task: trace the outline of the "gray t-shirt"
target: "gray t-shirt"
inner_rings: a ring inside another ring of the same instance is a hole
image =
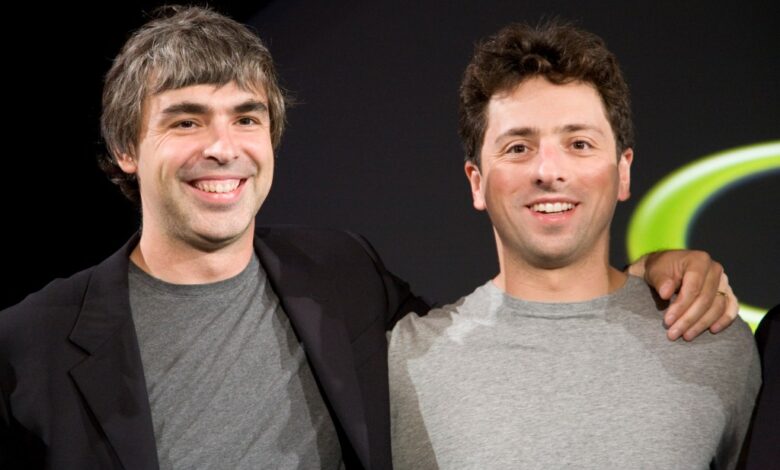
[[[340,467],[341,455],[336,433],[302,349],[257,259],[253,257],[246,269],[234,278],[206,285],[175,285],[153,278],[131,263],[129,270],[130,303],[138,337],[151,409],[161,469],[221,468],[228,469],[335,469]]]
[[[389,359],[394,469],[578,468],[597,469],[678,469],[734,468],[760,382],[759,360],[749,328],[740,320],[716,337],[706,332],[693,342],[667,341],[662,324],[662,314],[646,284],[631,276],[623,287],[610,295],[579,303],[532,303],[508,296],[490,281],[454,304],[431,311],[425,318],[410,314],[399,322],[390,336]]]

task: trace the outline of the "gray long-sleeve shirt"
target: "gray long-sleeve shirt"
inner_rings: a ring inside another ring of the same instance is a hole
[[[395,470],[411,469],[510,468],[590,468],[595,469],[658,468],[733,468],[749,422],[751,410],[760,385],[759,361],[749,328],[741,321],[716,336],[706,333],[690,343],[667,341],[662,324],[662,313],[644,282],[632,276],[621,289],[607,296],[579,303],[550,303],[528,302],[509,296],[489,282],[456,303],[433,311],[423,318],[411,314],[399,322],[391,334],[389,357],[393,454]]]

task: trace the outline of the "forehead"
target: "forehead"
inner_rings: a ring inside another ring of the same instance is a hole
[[[583,82],[573,82],[559,85],[551,83],[541,76],[525,80],[510,90],[497,93],[492,96],[487,109],[487,134],[497,135],[517,127],[527,127],[541,130],[574,124],[582,124],[599,127],[612,133],[603,101],[594,86]]]
[[[163,111],[170,106],[180,103],[192,103],[202,105],[213,109],[230,108],[248,101],[261,101],[267,105],[268,101],[264,87],[260,86],[245,88],[239,87],[234,81],[223,85],[201,84],[166,90],[148,96],[143,100],[144,116],[150,116]]]

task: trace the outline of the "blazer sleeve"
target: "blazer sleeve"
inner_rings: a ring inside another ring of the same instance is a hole
[[[366,238],[360,235],[350,232],[348,232],[364,249],[373,261],[383,281],[387,295],[388,306],[386,311],[385,326],[386,331],[392,330],[395,324],[408,313],[413,312],[421,316],[425,315],[433,306],[430,302],[420,296],[415,295],[412,291],[408,283],[388,270],[387,270],[377,252]]]

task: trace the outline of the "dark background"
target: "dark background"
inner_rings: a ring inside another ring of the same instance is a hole
[[[585,5],[575,1],[377,2],[279,0],[268,2],[212,2],[216,9],[255,26],[275,57],[283,83],[298,103],[289,111],[289,126],[278,154],[275,184],[259,218],[260,223],[290,223],[345,228],[367,235],[393,271],[410,281],[418,292],[444,303],[470,291],[498,271],[488,217],[473,210],[462,168],[462,153],[457,134],[457,88],[476,41],[512,21],[535,22],[558,15],[602,36],[620,61],[632,91],[637,141],[632,176],[632,200],[619,206],[613,228],[613,265],[625,264],[624,231],[634,204],[663,176],[690,161],[717,151],[780,138],[780,35],[777,30],[778,8],[771,2],[640,2],[606,1]],[[6,20],[23,22],[25,33],[6,42],[6,129],[3,239],[5,280],[0,308],[11,305],[50,281],[95,264],[116,250],[138,226],[139,215],[98,170],[95,157],[101,150],[98,126],[102,77],[130,30],[141,25],[157,2],[126,1],[119,4],[90,7],[89,16],[64,3],[47,9],[33,7]],[[706,250],[724,264],[740,300],[765,308],[780,302],[780,171],[749,180],[721,193],[699,216],[690,235],[690,246]]]

